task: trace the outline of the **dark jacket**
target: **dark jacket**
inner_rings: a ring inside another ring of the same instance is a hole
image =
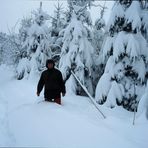
[[[38,81],[37,92],[39,93],[41,92],[44,86],[45,86],[44,93],[45,100],[46,99],[53,99],[62,97],[60,95],[61,91],[62,93],[66,93],[65,86],[65,84],[63,80],[62,75],[60,71],[54,68],[50,69],[48,69],[42,72],[39,82]]]

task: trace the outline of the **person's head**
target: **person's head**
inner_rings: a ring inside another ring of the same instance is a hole
[[[46,62],[46,66],[49,70],[50,69],[54,68],[55,64],[55,63],[52,59],[48,59]]]

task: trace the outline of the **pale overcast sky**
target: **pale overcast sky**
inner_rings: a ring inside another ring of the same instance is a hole
[[[47,12],[48,14],[53,15],[54,5],[56,5],[58,0],[4,0],[0,0],[0,31],[8,33],[8,28],[11,29],[17,24],[16,31],[19,26],[20,20],[24,17],[31,15],[31,11],[34,10],[35,10],[39,7],[40,1],[44,2],[43,3],[43,10]],[[98,7],[92,7],[91,10],[90,10],[93,21],[97,18],[99,17],[100,8]],[[107,1],[106,4],[107,8],[108,6],[109,8],[110,9],[106,10],[105,16],[105,20],[107,21],[109,17],[111,8],[113,3],[112,1]],[[60,3],[63,3],[63,7],[66,9],[67,4],[66,0],[59,0]],[[97,1],[94,3],[99,4],[104,4],[104,1]]]

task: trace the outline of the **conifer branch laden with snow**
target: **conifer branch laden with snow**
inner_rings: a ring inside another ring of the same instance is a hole
[[[133,111],[137,108],[137,104],[145,90],[145,86],[147,78],[146,76],[147,74],[148,52],[147,44],[146,40],[141,31],[143,22],[144,22],[143,12],[140,1],[129,1],[121,0],[123,1],[116,2],[113,8],[111,16],[108,24],[108,28],[110,35],[107,39],[104,45],[103,49],[104,59],[108,59],[105,69],[105,71],[97,85],[96,92],[96,98],[95,96],[97,102],[103,104],[103,103],[110,107],[115,107],[117,104],[122,106],[128,110]]]

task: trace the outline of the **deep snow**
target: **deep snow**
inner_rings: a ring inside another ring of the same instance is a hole
[[[37,81],[20,80],[22,81],[15,80],[13,73],[13,70],[9,68],[4,65],[0,66],[0,75],[1,73],[0,82],[0,112],[1,110],[0,119],[0,146],[28,147],[38,147],[61,148],[110,148],[148,148],[148,122],[143,115],[136,118],[135,126],[132,125],[133,113],[128,112],[124,110],[120,107],[116,107],[115,109],[111,109],[100,106],[100,108],[108,118],[104,119],[103,118],[91,103],[91,101],[86,97],[75,96],[69,95],[62,98],[62,106],[54,103],[42,102],[43,96],[42,93],[40,97],[36,97],[36,89]]]

